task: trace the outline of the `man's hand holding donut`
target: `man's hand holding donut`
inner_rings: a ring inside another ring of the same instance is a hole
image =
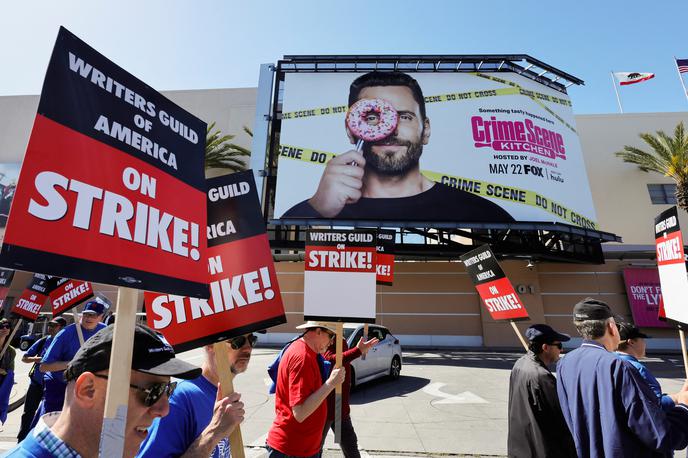
[[[365,160],[360,152],[355,150],[351,150],[337,156],[329,161],[324,171],[315,194],[308,202],[322,217],[329,218],[334,217],[341,212],[345,205],[355,203],[361,198],[362,192]]]

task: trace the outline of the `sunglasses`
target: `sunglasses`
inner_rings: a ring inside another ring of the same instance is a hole
[[[248,340],[250,348],[253,348],[258,340],[258,337],[252,334],[248,336],[239,336],[229,339],[228,341],[231,346],[233,350],[238,350],[244,346]]]
[[[141,400],[146,407],[150,407],[156,404],[164,394],[167,394],[168,398],[172,395],[177,385],[177,382],[168,382],[164,383],[157,383],[151,384],[147,389],[130,383],[130,387],[139,391],[142,395]],[[92,374],[99,378],[108,379],[108,376],[103,374]]]
[[[550,343],[547,345],[551,346],[555,346],[559,349],[562,350],[563,348],[563,344],[560,342],[556,342],[558,343]]]
[[[11,325],[9,324],[1,324],[0,327],[0,329],[10,329],[11,327]]]
[[[330,330],[323,328],[318,328],[320,329],[328,335],[330,342],[334,340],[336,336],[336,334],[331,332]]]

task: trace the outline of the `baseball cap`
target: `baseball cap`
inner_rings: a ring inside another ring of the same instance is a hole
[[[556,341],[565,342],[570,340],[570,336],[556,331],[546,324],[534,324],[525,330],[525,335],[528,340],[532,342],[535,341],[546,343]]]
[[[48,325],[55,324],[65,327],[67,326],[67,322],[65,318],[61,317],[58,317],[54,318],[48,322]]]
[[[131,369],[148,374],[174,377],[184,379],[192,379],[201,375],[201,369],[175,357],[174,350],[161,334],[146,326],[137,324],[135,329]],[[65,372],[65,377],[67,381],[75,379],[84,372],[95,372],[109,369],[113,337],[114,325],[104,328],[87,340],[70,362]]]
[[[307,321],[307,322],[303,324],[296,327],[296,329],[302,330],[306,330],[314,328],[322,328],[326,329],[335,334],[336,334],[336,330],[332,327],[330,323],[321,322],[313,321]]]
[[[589,297],[575,304],[573,310],[573,317],[575,321],[596,320],[603,320],[614,316],[613,312],[607,304],[601,301]]]
[[[647,339],[652,337],[641,332],[639,328],[632,324],[628,323],[618,323],[619,332],[621,340],[626,340],[640,338]]]
[[[92,313],[98,315],[104,314],[105,309],[105,305],[96,299],[88,301],[85,305],[81,313]]]

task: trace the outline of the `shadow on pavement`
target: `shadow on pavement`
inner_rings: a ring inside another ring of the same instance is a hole
[[[460,367],[503,369],[511,370],[517,359],[521,357],[525,353],[488,352],[445,351],[439,350],[425,353],[417,352],[403,353],[403,365],[422,365]]]
[[[408,376],[401,375],[398,380],[391,380],[386,377],[380,378],[357,386],[350,394],[350,404],[357,405],[364,404],[383,399],[397,397],[402,397],[406,395],[420,390],[430,382],[430,380],[422,377]]]

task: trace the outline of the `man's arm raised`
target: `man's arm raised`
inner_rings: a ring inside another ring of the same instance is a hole
[[[365,160],[360,152],[351,150],[343,154],[336,156],[327,163],[316,192],[308,202],[322,217],[329,218],[336,216],[343,209],[345,205],[357,202],[362,195],[362,191]]]

